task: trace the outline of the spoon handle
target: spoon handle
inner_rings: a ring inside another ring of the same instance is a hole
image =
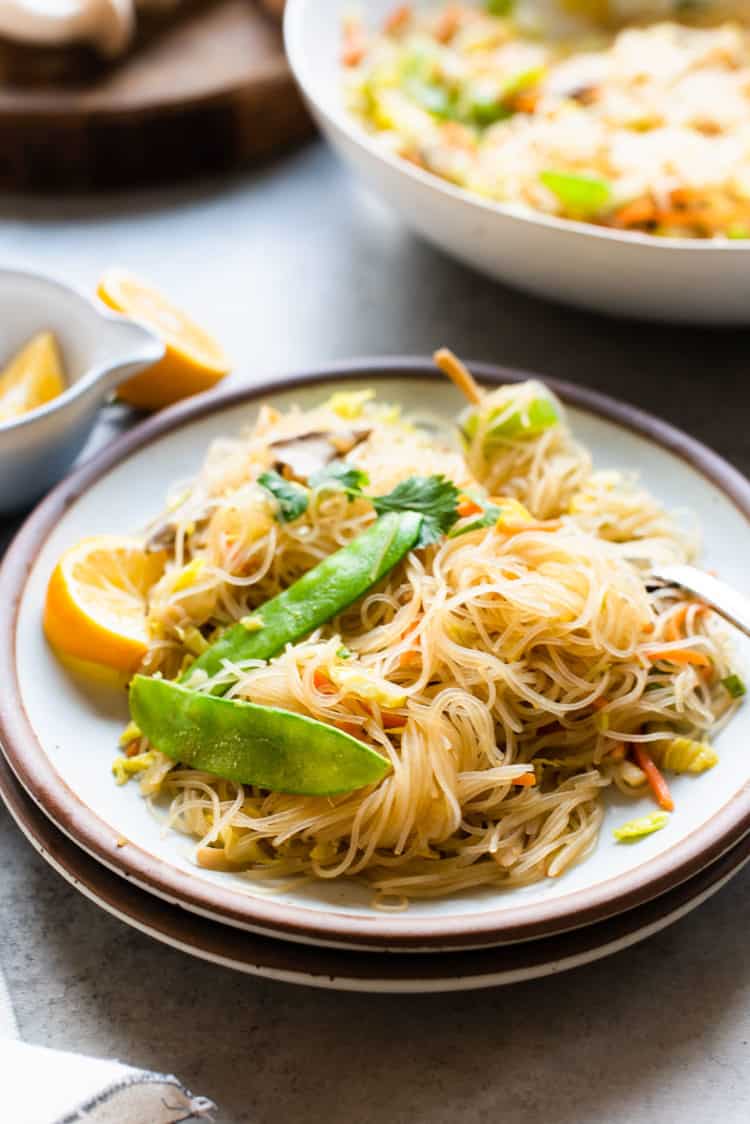
[[[671,585],[678,585],[697,596],[745,634],[750,636],[750,599],[723,581],[693,566],[677,564],[658,567],[653,570],[653,576]]]

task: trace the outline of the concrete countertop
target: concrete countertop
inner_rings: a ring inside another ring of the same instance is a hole
[[[220,1102],[219,1124],[352,1124],[640,1124],[746,1124],[750,1116],[750,868],[694,914],[652,940],[603,962],[558,977],[495,991],[431,997],[372,997],[313,991],[236,975],[167,949],[109,917],[77,893],[35,854],[0,808],[0,958],[26,1041],[111,1057],[179,1074],[193,1089]],[[411,237],[379,203],[362,193],[321,145],[314,145],[258,174],[164,193],[68,202],[0,198],[0,261],[42,268],[90,288],[105,265],[122,264],[154,280],[215,330],[237,361],[237,382],[336,358],[377,353],[428,353],[443,343],[462,354],[586,383],[654,411],[720,451],[748,474],[750,470],[748,431],[750,332],[633,325],[548,305],[477,277]],[[94,440],[100,444],[130,421],[127,410],[110,407]]]

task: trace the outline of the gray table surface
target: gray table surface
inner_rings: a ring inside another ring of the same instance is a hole
[[[105,915],[71,888],[38,857],[0,809],[0,962],[8,980],[24,1037],[34,1043],[110,1056],[176,1074],[221,1105],[220,1124],[366,1121],[370,1124],[545,1124],[704,1124],[746,1124],[750,1116],[750,868],[695,914],[642,945],[586,969],[502,990],[433,997],[373,997],[321,992],[243,977],[167,949]],[[257,174],[160,193],[68,202],[0,198],[0,260],[43,268],[90,288],[104,266],[117,262],[151,277],[213,327],[238,361],[237,382],[340,357],[383,353],[428,353],[443,342],[463,354],[580,381],[655,411],[711,445],[748,473],[748,332],[635,326],[545,304],[484,280],[412,238],[380,204],[362,192],[317,143]],[[129,421],[126,410],[110,408],[93,442],[101,443]]]

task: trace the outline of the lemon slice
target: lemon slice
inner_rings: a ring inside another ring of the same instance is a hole
[[[55,338],[51,332],[42,332],[31,339],[22,350],[15,355],[0,374],[0,422],[13,420],[43,405],[62,393],[66,386],[60,354]]]
[[[98,296],[108,307],[144,322],[153,328],[165,344],[166,352],[162,360],[120,386],[117,396],[130,404],[143,409],[158,409],[182,399],[209,389],[228,373],[230,365],[226,355],[214,339],[152,287],[125,271],[113,269],[106,272],[100,281],[97,290]]]
[[[51,576],[47,591],[44,616],[45,631],[51,645],[67,656],[124,671],[135,671],[148,649],[147,596],[150,589],[162,575],[166,561],[165,552],[146,553],[138,540],[112,535],[103,535],[82,540],[63,554]]]

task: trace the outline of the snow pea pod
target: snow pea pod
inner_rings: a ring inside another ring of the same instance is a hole
[[[423,515],[412,511],[386,513],[348,545],[328,557],[279,595],[261,606],[253,615],[253,632],[241,623],[231,627],[204,653],[194,662],[180,680],[188,684],[196,670],[204,671],[210,678],[221,669],[223,661],[268,660],[283,650],[288,643],[295,643],[346,608],[391,570],[415,545],[420,533]],[[229,685],[215,687],[215,694],[223,694]]]
[[[328,796],[346,793],[380,781],[390,769],[390,763],[367,745],[332,726],[289,711],[195,692],[170,681],[137,675],[130,687],[131,716],[154,747],[182,764],[228,780],[289,794]]]

